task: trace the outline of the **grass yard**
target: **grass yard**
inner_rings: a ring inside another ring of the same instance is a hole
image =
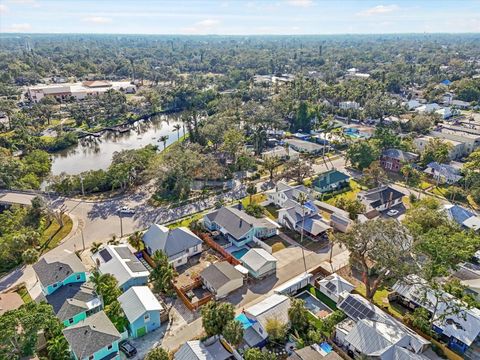
[[[336,200],[339,198],[344,198],[349,200],[353,200],[357,199],[357,195],[362,189],[360,185],[356,181],[351,179],[349,182],[350,186],[350,190],[343,193],[337,195],[325,201],[327,203],[331,205],[335,205]]]
[[[277,235],[274,236],[266,239],[261,240],[264,242],[268,245],[272,247],[272,251],[275,252],[279,251],[286,248],[290,246],[290,244]]]
[[[208,212],[201,212],[180,220],[175,222],[168,225],[168,228],[187,227],[193,222],[194,222],[203,218],[203,216]]]
[[[420,185],[419,183],[419,188],[423,190],[425,190],[430,187],[432,186],[432,184],[426,181],[421,181]]]
[[[41,252],[43,253],[54,248],[69,234],[72,229],[73,225],[73,221],[66,213],[63,217],[64,226],[61,229],[60,226],[54,219],[50,225],[43,233],[40,239],[41,248]]]
[[[318,299],[330,308],[330,309],[335,310],[337,309],[336,304],[335,302],[324,294],[318,289],[312,285],[310,285],[306,287],[306,291],[307,290]]]
[[[254,194],[252,197],[252,203],[257,204],[259,204],[267,200],[267,195],[266,195],[262,193],[258,194]],[[242,205],[245,207],[250,204],[250,196],[247,196],[241,200]]]
[[[22,299],[24,303],[28,303],[32,301],[32,299],[25,285],[25,283],[24,283],[22,284],[21,284],[16,292],[19,294]]]
[[[386,310],[391,314],[399,319],[403,319],[406,312],[403,308],[394,303],[390,303],[388,299],[388,295],[389,291],[384,288],[380,288],[375,294],[373,298],[373,302],[380,308]],[[362,284],[355,289],[355,290],[363,296],[367,295],[365,291],[365,286]]]
[[[276,206],[272,204],[268,204],[270,205],[265,206],[266,216],[275,221],[278,219],[278,210]]]

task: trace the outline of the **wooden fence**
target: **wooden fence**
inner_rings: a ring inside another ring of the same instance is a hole
[[[242,264],[239,260],[234,257],[229,253],[221,246],[215,242],[209,234],[197,232],[196,234],[211,248],[215,250],[221,254],[225,259],[227,261],[234,266]]]
[[[177,294],[181,299],[187,308],[191,311],[196,311],[200,307],[204,305],[210,301],[214,297],[212,293],[210,293],[197,301],[193,302],[190,300],[186,294],[189,291],[198,287],[202,286],[201,279],[197,278],[190,284],[182,287],[178,287],[174,284],[174,288]]]

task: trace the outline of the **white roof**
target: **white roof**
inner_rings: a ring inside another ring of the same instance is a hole
[[[265,250],[260,248],[251,248],[243,257],[242,255],[241,261],[252,269],[252,270],[257,271],[261,269],[264,265],[270,262],[277,262],[277,259]]]
[[[393,286],[393,290],[405,298],[423,307],[432,312],[434,303],[438,302],[437,311],[437,315],[445,314],[445,319],[439,320],[435,322],[436,326],[442,329],[444,334],[448,337],[452,336],[470,346],[473,342],[480,334],[480,310],[475,308],[469,309],[461,302],[457,300],[451,295],[445,292],[435,294],[427,285],[426,281],[416,275],[411,275],[403,282],[398,282]]]
[[[335,273],[320,280],[318,283],[328,289],[332,293],[326,293],[327,296],[331,294],[339,295],[345,291],[349,293],[356,287],[342,277]]]
[[[239,264],[233,267],[235,268],[235,269],[241,273],[241,274],[246,275],[248,274],[248,269],[247,269],[241,265]]]
[[[191,340],[193,341],[188,341],[181,346],[179,350],[175,353],[174,358],[176,360],[225,360],[230,358],[233,355],[227,351],[223,346],[219,340],[215,341],[213,344],[208,345],[198,340]]]
[[[283,324],[287,324],[289,320],[288,317],[288,310],[290,307],[290,298],[284,295],[278,294],[273,294],[257,304],[252,306],[245,310],[245,314],[246,313],[261,323],[264,328],[268,320],[274,318]]]
[[[142,263],[138,264],[138,261],[127,245],[107,245],[98,252],[91,256],[95,264],[99,263],[98,268],[101,274],[107,273],[113,275],[117,280],[120,287],[132,278],[149,277],[149,272]],[[120,256],[119,251],[129,256]],[[107,259],[103,258],[106,253],[110,255]],[[134,262],[136,266],[132,266]]]
[[[126,316],[131,324],[146,312],[153,311],[159,311],[163,310],[163,308],[149,288],[146,286],[133,286],[120,296],[118,297],[118,301],[119,301]]]
[[[286,290],[295,285],[300,283],[305,280],[310,279],[313,275],[309,273],[304,273],[291,279],[287,281],[281,285],[275,288],[274,291],[277,293],[281,293]]]

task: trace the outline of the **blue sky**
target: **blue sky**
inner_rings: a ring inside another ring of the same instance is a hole
[[[119,33],[142,34],[232,34],[236,35],[263,34],[332,34],[355,33],[393,33],[480,32],[480,0],[416,0],[379,1],[359,0],[355,1],[297,0],[211,0],[128,0],[0,0],[0,32],[61,33]]]

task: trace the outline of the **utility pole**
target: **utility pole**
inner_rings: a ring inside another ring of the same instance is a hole
[[[123,235],[123,222],[121,214],[119,215],[120,223],[120,236],[122,239]]]

